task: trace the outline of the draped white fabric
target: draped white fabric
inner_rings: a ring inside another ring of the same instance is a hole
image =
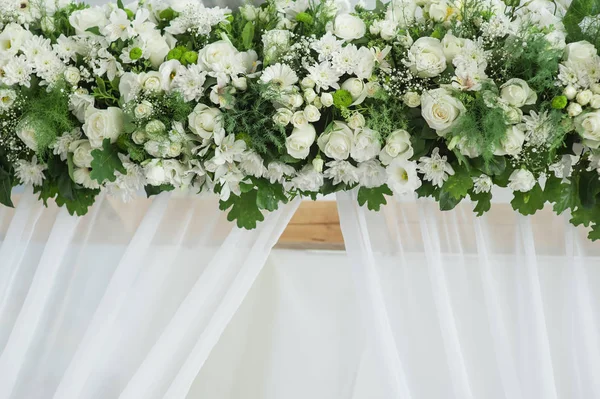
[[[65,398],[185,398],[213,348],[259,274],[270,252],[297,207],[295,202],[268,216],[257,230],[247,231],[234,228],[217,209],[216,200],[163,194],[152,200],[141,199],[126,205],[103,197],[85,217],[77,218],[54,206],[44,210],[31,192],[27,191],[19,199],[15,210],[2,208],[0,227],[2,240],[0,250],[0,398],[30,399]]]
[[[435,203],[407,200],[390,204],[380,213],[371,212],[357,205],[355,192],[337,194],[338,207],[349,260],[353,270],[369,344],[382,371],[378,394],[373,393],[369,398],[429,399],[433,398],[488,399],[525,399],[600,398],[600,296],[600,245],[588,241],[583,230],[568,225],[566,218],[556,217],[549,208],[531,218],[515,215],[508,204],[494,204],[491,213],[476,219],[468,202],[451,212],[441,213]]]

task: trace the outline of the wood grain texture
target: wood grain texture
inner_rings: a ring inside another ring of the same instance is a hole
[[[281,248],[306,249],[333,250],[344,250],[344,244],[339,222],[339,218],[335,201],[304,201],[300,206],[280,238],[276,247]]]

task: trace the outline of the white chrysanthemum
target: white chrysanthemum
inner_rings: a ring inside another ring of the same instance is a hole
[[[189,66],[188,69],[182,68],[173,80],[172,85],[173,89],[181,93],[185,101],[199,101],[205,91],[203,86],[206,80],[206,71],[202,70],[202,67],[194,64]]]
[[[139,61],[149,58],[151,54],[148,47],[146,46],[144,42],[140,40],[137,40],[125,47],[124,47],[119,58],[123,63],[127,64],[136,63]],[[132,51],[141,51],[141,55],[137,58],[131,59]]]
[[[188,2],[175,19],[171,21],[169,26],[164,30],[169,33],[175,35],[186,33],[193,33],[199,35],[208,35],[211,31],[213,26],[225,21],[227,17],[231,12],[228,8],[221,8],[217,7],[211,8],[207,8],[199,2]]]
[[[417,174],[417,167],[416,162],[407,160],[402,158],[396,158],[386,167],[387,179],[387,185],[395,194],[402,195],[412,193],[421,186],[422,183]]]
[[[126,171],[125,175],[116,170],[115,172],[116,178],[114,182],[110,182],[106,184],[109,195],[119,197],[124,202],[128,202],[135,198],[137,193],[142,190],[146,182],[144,171],[142,167],[130,161],[129,157],[122,154],[118,154]]]
[[[76,41],[71,38],[65,36],[62,34],[57,38],[57,42],[53,46],[53,48],[58,57],[65,61],[69,59],[75,61],[78,51],[81,51],[81,46],[78,45]]]
[[[346,184],[351,185],[357,183],[359,179],[358,172],[356,168],[350,163],[346,161],[340,160],[342,161],[331,161],[326,164],[327,168],[324,173],[324,177],[332,179],[334,186],[342,182]]]
[[[72,131],[64,133],[60,136],[50,145],[50,149],[52,149],[54,155],[59,155],[62,161],[66,160],[70,145],[81,137],[81,131],[78,127],[72,130]]]
[[[38,56],[42,54],[49,53],[52,51],[50,40],[45,38],[41,36],[33,35],[22,44],[21,50],[25,56],[29,60],[33,60]]]
[[[525,140],[536,146],[547,144],[547,140],[552,130],[552,126],[551,121],[548,115],[548,111],[544,111],[543,113],[537,113],[534,111],[530,111],[530,114],[522,117],[525,127]]]
[[[322,173],[318,171],[311,165],[306,165],[302,170],[298,171],[295,177],[291,181],[292,186],[302,191],[314,192],[318,192],[324,181],[324,177]]]
[[[32,70],[32,68],[29,62],[22,56],[18,56],[20,57],[15,57],[8,61],[8,62],[3,68],[3,75],[0,75],[0,81],[8,86],[17,85],[28,87],[30,86],[30,81]]]
[[[281,183],[284,179],[284,175],[289,177],[294,175],[295,169],[291,166],[281,162],[274,161],[269,163],[266,171],[264,177],[268,178],[271,183],[273,184],[277,182]]]
[[[290,87],[298,82],[298,77],[296,74],[288,65],[278,63],[273,65],[266,68],[263,72],[260,79],[262,83],[268,83],[275,86],[280,90],[285,90],[290,88]]]
[[[475,194],[483,193],[487,193],[491,191],[493,184],[492,179],[488,176],[484,174],[483,174],[478,177],[474,178],[473,177],[474,188],[473,190]]]
[[[322,63],[314,65],[308,68],[309,76],[315,83],[317,90],[326,90],[330,88],[339,89],[340,87],[338,83],[341,74],[334,70],[328,62],[322,62]]]
[[[340,40],[330,32],[328,32],[318,40],[311,43],[311,48],[318,53],[318,60],[321,62],[331,59],[332,55],[340,50],[344,41]]]
[[[42,164],[38,164],[36,155],[34,156],[30,162],[23,160],[17,160],[15,167],[15,174],[18,179],[24,184],[31,184],[35,186],[41,186],[45,177],[43,172],[46,168],[46,165]]]
[[[250,150],[243,153],[239,165],[240,169],[248,175],[256,177],[262,177],[266,170],[262,157],[255,152]]]
[[[435,148],[432,152],[431,157],[424,156],[419,159],[418,170],[420,173],[424,174],[424,179],[432,182],[432,184],[440,188],[447,179],[449,175],[453,175],[454,171],[451,165],[447,161],[447,156],[439,156],[439,148]]]
[[[354,45],[347,45],[340,50],[333,53],[331,61],[332,66],[338,73],[343,74],[353,74],[357,65],[360,60],[358,54],[358,48]]]
[[[364,187],[371,188],[378,187],[386,183],[387,179],[387,175],[386,170],[381,164],[379,160],[374,159],[359,163],[357,169],[359,180],[359,184]]]

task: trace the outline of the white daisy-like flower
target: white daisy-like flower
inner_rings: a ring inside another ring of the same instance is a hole
[[[64,36],[62,33],[57,39],[56,43],[53,46],[53,48],[58,57],[65,61],[69,59],[75,61],[77,57],[77,53],[81,50],[81,46],[79,46],[77,42],[71,38]]]
[[[347,45],[340,50],[333,53],[331,61],[332,66],[338,73],[343,74],[353,74],[355,69],[359,62],[358,51],[357,47],[354,45]]]
[[[454,171],[451,165],[447,161],[447,156],[439,156],[439,148],[436,147],[432,152],[431,157],[420,157],[418,165],[418,171],[424,175],[424,179],[432,182],[432,184],[440,188],[447,179],[449,175],[453,175]]]
[[[322,63],[314,65],[308,68],[309,77],[315,84],[317,91],[322,90],[326,90],[330,88],[339,89],[340,87],[338,83],[339,79],[342,74],[333,69],[328,62],[322,62]]]
[[[182,68],[173,80],[172,85],[173,89],[181,93],[185,101],[198,101],[204,93],[204,84],[206,80],[207,72],[203,70],[201,66],[195,64],[190,66],[187,68]]]
[[[273,65],[266,68],[263,72],[260,78],[262,83],[268,83],[274,86],[280,90],[285,90],[290,88],[290,87],[298,82],[298,77],[295,72],[289,66],[285,64],[278,63]]]
[[[550,118],[547,110],[541,113],[537,113],[534,111],[530,111],[530,114],[522,117],[525,128],[525,140],[535,146],[539,146],[547,144],[547,140],[552,130],[552,126]]]
[[[256,177],[262,177],[266,171],[262,157],[253,151],[250,150],[243,153],[239,165],[240,169],[248,175]]]
[[[119,58],[123,63],[128,64],[135,63],[141,60],[148,59],[151,53],[150,52],[148,46],[146,46],[144,42],[140,40],[137,40],[125,47],[124,47]],[[136,52],[140,52],[141,55],[133,58],[132,57]]]
[[[59,155],[62,161],[67,160],[67,157],[70,145],[81,137],[81,131],[78,127],[72,130],[73,131],[62,133],[64,134],[60,136],[50,145],[50,149],[52,149],[54,155]]]
[[[338,40],[336,36],[331,33],[333,32],[328,32],[318,40],[311,43],[311,48],[318,53],[318,60],[321,62],[331,59],[332,55],[340,50],[344,41]]]
[[[417,174],[417,166],[416,162],[398,157],[393,160],[386,168],[387,178],[387,186],[396,194],[403,195],[412,193],[420,187],[422,183]]]
[[[473,190],[475,194],[483,193],[487,193],[491,191],[493,184],[492,179],[488,176],[484,174],[483,174],[478,177],[473,178],[474,188]]]
[[[8,86],[17,85],[28,87],[30,87],[30,82],[32,70],[30,63],[26,60],[24,56],[19,56],[9,60],[7,64],[3,68],[3,75],[0,75],[0,81]]]
[[[46,165],[42,164],[38,164],[36,156],[33,156],[32,161],[30,162],[23,160],[17,160],[15,168],[15,174],[18,179],[24,184],[31,184],[35,186],[41,186],[45,177],[43,172],[47,169]]]
[[[357,168],[347,161],[342,160],[340,161],[331,161],[326,164],[327,168],[324,173],[324,177],[332,179],[334,185],[344,182],[343,183],[350,185],[357,183],[359,179]]]
[[[284,179],[284,176],[293,176],[296,170],[291,166],[281,162],[273,161],[268,164],[267,169],[264,174],[264,177],[268,178],[271,184],[273,184],[277,182],[282,183]]]
[[[52,50],[50,39],[47,39],[40,36],[36,35],[32,36],[23,43],[21,50],[27,59],[30,60],[34,59],[41,54],[50,53]]]

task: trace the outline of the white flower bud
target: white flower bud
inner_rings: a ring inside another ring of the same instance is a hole
[[[293,114],[291,121],[293,125],[297,128],[302,126],[308,123],[307,119],[303,111],[298,111]]]
[[[371,98],[375,96],[375,95],[379,90],[381,86],[378,82],[367,82],[365,86],[366,93],[367,97]]]
[[[358,112],[354,112],[347,121],[349,127],[353,129],[358,129],[364,127],[366,122],[364,116]]]
[[[284,108],[280,108],[273,117],[273,121],[278,125],[281,126],[285,126],[289,124],[293,115],[292,111],[288,109]]]
[[[81,77],[80,74],[79,69],[75,67],[68,67],[64,72],[64,76],[66,81],[73,86],[76,86],[79,82]]]
[[[591,87],[591,91],[595,94],[599,94],[600,96],[600,83],[593,83]]]
[[[577,102],[582,106],[583,106],[587,105],[590,101],[593,95],[592,91],[590,90],[585,90],[580,92],[579,92],[576,97]]]
[[[153,107],[151,103],[146,100],[145,100],[135,106],[134,110],[134,114],[136,118],[141,119],[149,117],[152,113],[153,111]]]
[[[564,88],[563,94],[567,97],[567,99],[571,100],[575,98],[577,94],[577,90],[572,86],[570,85]]]
[[[600,109],[600,94],[594,94],[591,99],[589,103],[590,107],[594,108],[595,109]]]
[[[315,83],[311,78],[307,77],[303,78],[300,84],[302,88],[306,88],[304,89],[310,88],[314,88],[315,84]]]
[[[244,91],[247,89],[247,79],[244,77],[237,77],[232,79],[232,83],[235,88],[239,90]]]
[[[322,93],[320,98],[321,102],[324,107],[329,107],[333,105],[333,97],[331,93]]]
[[[569,115],[569,116],[574,117],[579,115],[582,111],[582,106],[577,103],[573,102],[569,104],[568,108],[567,106],[567,111]]]
[[[316,92],[313,89],[309,88],[304,90],[304,97],[307,103],[313,103],[317,96]]]
[[[315,122],[321,119],[321,115],[319,111],[316,106],[312,105],[307,105],[304,110],[304,115],[307,121],[311,122]]]
[[[145,143],[147,139],[145,132],[142,130],[137,130],[132,133],[132,139],[135,144],[141,145]]]
[[[421,102],[420,96],[418,93],[414,92],[407,92],[403,97],[403,101],[408,107],[413,108],[420,106]]]
[[[313,167],[317,172],[321,173],[323,170],[324,161],[319,157],[318,158],[314,158],[312,162]]]

